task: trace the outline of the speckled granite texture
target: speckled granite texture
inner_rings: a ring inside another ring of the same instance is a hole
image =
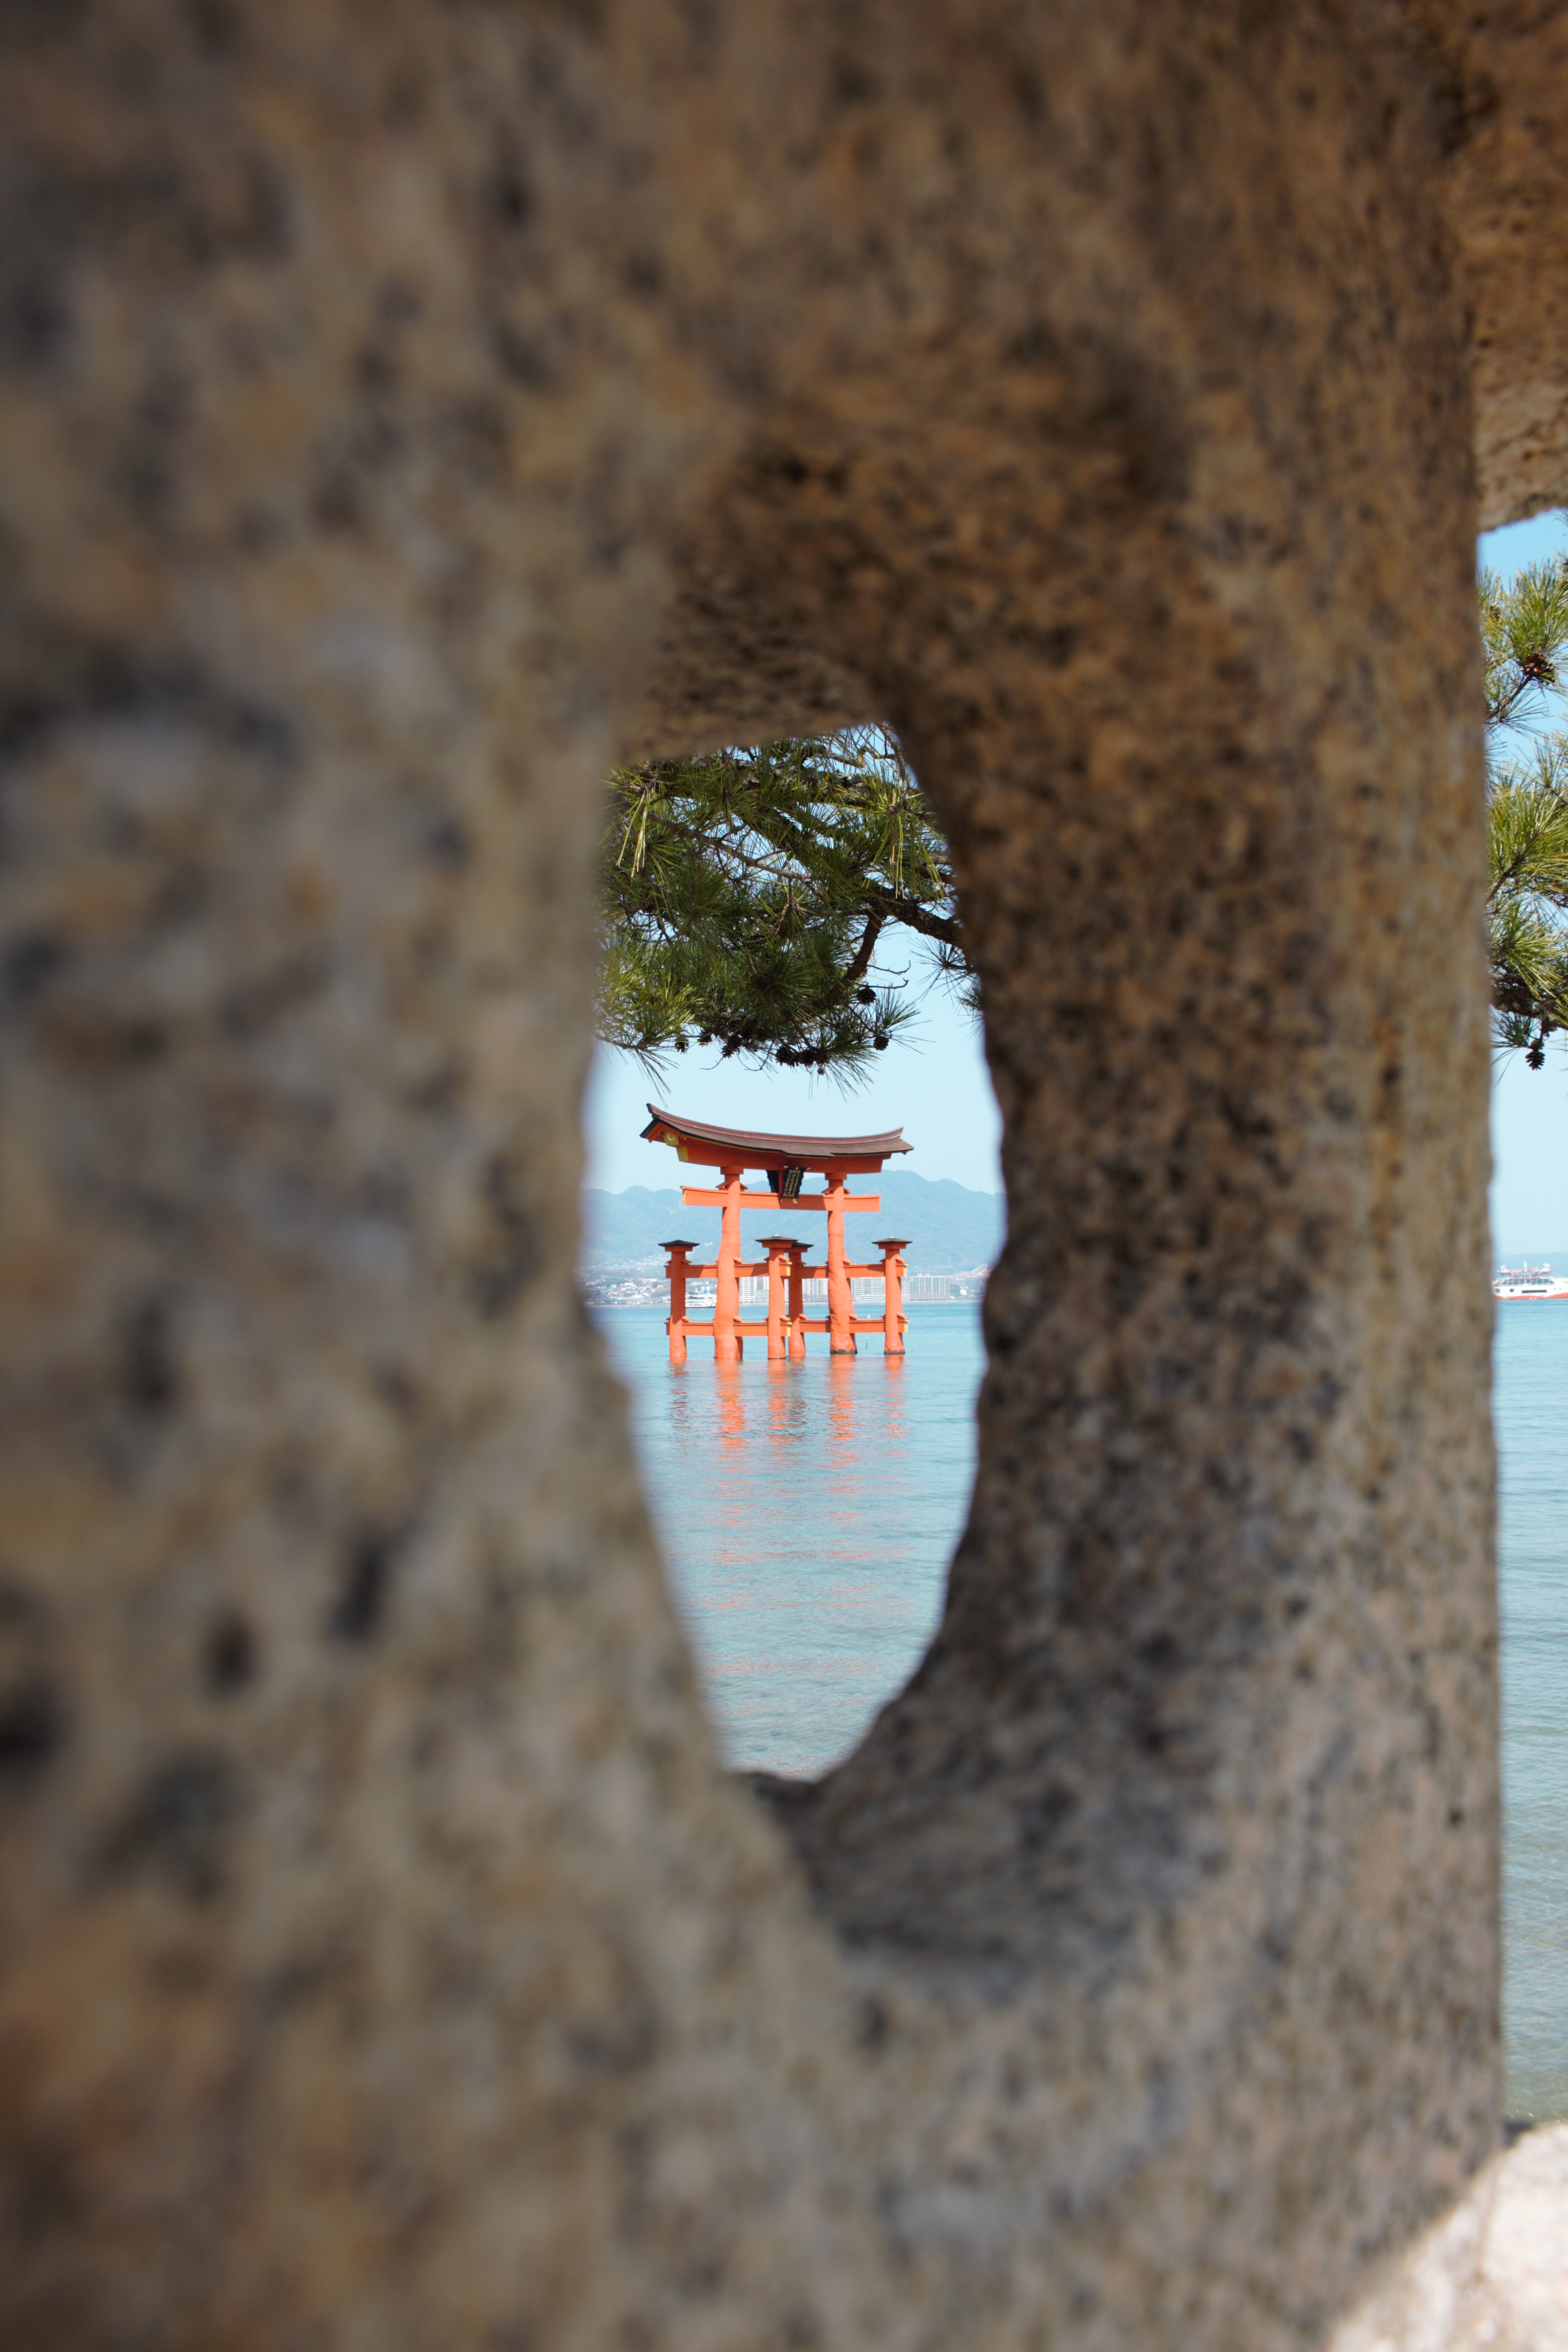
[[[1487,2159],[1498,2137],[1495,1759],[1474,471],[1493,520],[1564,494],[1559,32],[1516,11],[1495,85],[1472,16],[1377,5],[519,0],[80,0],[7,10],[0,79],[0,1323],[5,1494],[0,1523],[0,2343],[10,2352],[1305,2352]],[[637,1490],[617,1392],[573,1296],[578,1106],[589,1049],[595,780],[619,745],[694,743],[854,714],[896,724],[949,821],[986,991],[1012,1233],[990,1295],[978,1490],[935,1650],[858,1753],[819,1788],[750,1792],[720,1773]]]

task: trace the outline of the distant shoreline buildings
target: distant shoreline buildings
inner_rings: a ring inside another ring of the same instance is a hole
[[[664,1276],[641,1266],[595,1269],[579,1274],[584,1301],[592,1307],[667,1307],[668,1285]],[[983,1297],[991,1268],[982,1265],[963,1272],[907,1276],[902,1288],[906,1304],[942,1305],[976,1302]],[[747,1277],[740,1283],[742,1309],[748,1314],[766,1310],[766,1280]],[[883,1286],[879,1279],[865,1278],[853,1282],[855,1306],[880,1311]],[[715,1285],[693,1281],[688,1294],[694,1310],[700,1313],[712,1308]],[[807,1281],[804,1286],[804,1299],[809,1312],[826,1312],[826,1283]]]

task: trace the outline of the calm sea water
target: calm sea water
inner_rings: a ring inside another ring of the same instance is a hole
[[[710,1708],[730,1763],[815,1774],[857,1742],[877,1708],[908,1679],[940,1616],[946,1566],[963,1522],[974,1463],[973,1401],[984,1361],[976,1307],[911,1307],[908,1355],[888,1360],[873,1339],[856,1359],[830,1358],[820,1337],[804,1364],[767,1363],[763,1341],[750,1339],[742,1364],[717,1366],[698,1339],[683,1370],[669,1367],[661,1310],[612,1310],[598,1316],[631,1391],[633,1433],[677,1599],[704,1679]]]
[[[1504,1808],[1504,2024],[1510,2114],[1568,2117],[1568,1306],[1567,1302],[1505,1305],[1498,1309],[1494,1358],[1494,1418],[1499,1447]]]
[[[756,1340],[742,1365],[716,1367],[697,1342],[682,1372],[668,1367],[660,1310],[606,1311],[598,1318],[630,1390],[634,1436],[675,1589],[729,1762],[812,1774],[846,1751],[916,1664],[939,1616],[946,1564],[962,1527],[974,1464],[973,1400],[984,1363],[977,1308],[913,1307],[906,1359],[886,1360],[875,1340],[854,1360],[815,1353],[802,1365],[768,1365]],[[1517,2116],[1568,2116],[1568,1304],[1506,1307],[1498,1315],[1494,1408],[1500,1459],[1505,1810],[1504,1904],[1507,2111]]]

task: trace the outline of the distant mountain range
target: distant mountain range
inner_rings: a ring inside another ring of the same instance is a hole
[[[877,1255],[871,1244],[882,1234],[909,1237],[906,1259],[912,1273],[961,1273],[994,1263],[1005,1230],[1003,1195],[972,1191],[948,1180],[930,1181],[910,1171],[887,1171],[881,1176],[849,1179],[849,1190],[879,1193],[883,1206],[879,1216],[852,1215],[846,1229],[852,1256],[868,1260]],[[663,1267],[660,1242],[679,1236],[691,1238],[709,1255],[717,1247],[721,1213],[716,1208],[682,1208],[679,1189],[654,1190],[637,1185],[617,1193],[591,1188],[584,1190],[582,1262],[584,1272]],[[764,1232],[796,1234],[821,1248],[826,1224],[820,1211],[803,1216],[776,1209],[742,1213],[742,1243],[749,1249]],[[693,1171],[698,1181],[710,1181],[706,1171]]]

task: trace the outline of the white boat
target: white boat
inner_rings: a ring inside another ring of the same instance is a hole
[[[1498,1300],[1544,1300],[1568,1298],[1568,1275],[1554,1275],[1549,1265],[1531,1267],[1527,1264],[1518,1268],[1500,1268],[1493,1278],[1493,1296]]]

